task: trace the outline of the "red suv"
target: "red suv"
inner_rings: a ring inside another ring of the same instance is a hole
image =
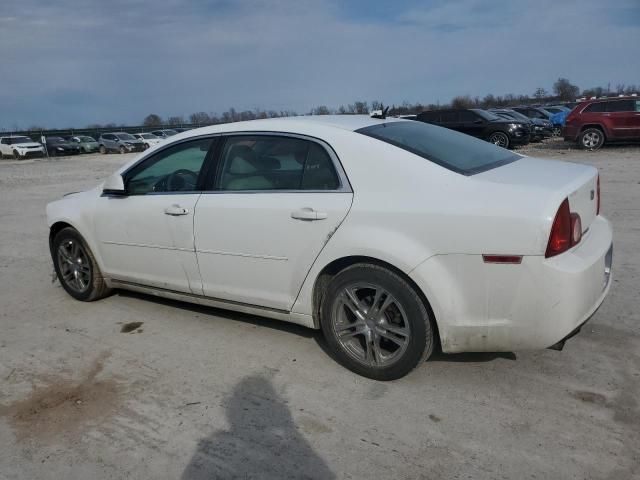
[[[633,96],[629,97],[605,98],[585,101],[579,104],[568,114],[563,132],[565,141],[577,141],[581,148],[593,150],[600,148],[605,142],[628,141],[640,141],[640,97]]]

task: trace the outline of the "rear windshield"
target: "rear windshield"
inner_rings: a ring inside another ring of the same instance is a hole
[[[466,175],[473,175],[517,160],[523,157],[510,151],[474,137],[441,127],[417,121],[401,121],[380,124],[356,130],[357,132],[380,140],[420,156],[450,170]]]

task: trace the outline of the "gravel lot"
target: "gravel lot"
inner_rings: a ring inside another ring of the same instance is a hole
[[[90,304],[73,301],[52,278],[44,211],[47,201],[94,185],[131,157],[127,155],[91,156],[27,162],[0,161],[0,479],[215,478],[410,478],[617,479],[640,478],[640,276],[640,146],[610,147],[594,153],[571,149],[558,140],[521,148],[525,154],[593,164],[602,170],[603,212],[613,223],[615,232],[614,283],[611,293],[592,321],[561,352],[551,351],[436,356],[403,380],[384,384],[358,377],[336,364],[325,354],[313,331],[269,320],[124,293]],[[129,333],[120,332],[130,321],[143,323]]]

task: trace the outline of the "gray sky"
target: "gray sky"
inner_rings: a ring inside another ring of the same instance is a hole
[[[0,129],[25,128],[34,125],[50,127],[81,127],[91,123],[139,123],[149,113],[186,116],[194,111],[221,112],[233,106],[238,110],[258,108],[304,112],[317,105],[333,107],[359,100],[379,100],[387,104],[405,101],[429,103],[449,101],[454,95],[531,94],[539,85],[549,90],[560,75],[584,88],[617,83],[640,84],[640,0],[465,0],[453,1],[379,0],[215,0],[3,0],[0,10]]]

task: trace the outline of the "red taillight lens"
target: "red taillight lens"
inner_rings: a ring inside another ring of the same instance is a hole
[[[562,203],[555,217],[551,231],[545,256],[547,258],[557,255],[569,249],[571,244],[571,217],[568,200],[566,198]]]
[[[596,193],[597,195],[597,201],[596,199],[597,205],[597,210],[596,215],[600,215],[601,197],[600,181],[600,177],[598,174],[597,181],[597,189]]]
[[[555,256],[566,251],[573,246],[580,242],[582,234],[582,228],[580,214],[570,212],[568,199],[565,199],[560,206],[554,220],[549,239],[545,257],[547,258]]]

